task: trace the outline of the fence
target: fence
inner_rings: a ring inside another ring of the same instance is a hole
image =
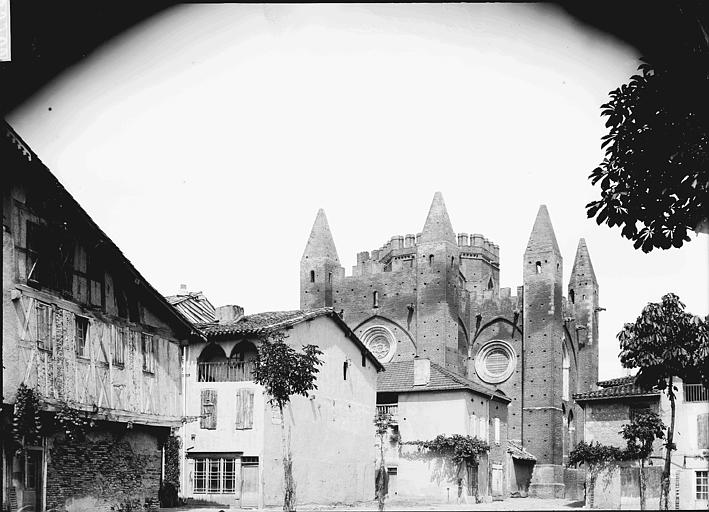
[[[223,361],[219,362],[198,362],[198,382],[235,382],[248,381],[252,380],[252,374],[254,367],[254,362],[232,361]]]

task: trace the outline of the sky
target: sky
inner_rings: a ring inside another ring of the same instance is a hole
[[[547,205],[564,260],[564,288],[568,283],[578,240],[585,237],[600,287],[600,379],[622,375],[615,333],[638,316],[644,306],[671,291],[679,295],[690,312],[704,316],[709,312],[709,237],[697,234],[681,249],[643,254],[614,230],[586,218],[584,205],[600,196],[586,177],[604,158],[599,139],[606,133],[599,109],[611,90],[628,80],[639,64],[637,51],[618,40],[581,25],[555,7],[539,4],[481,4],[315,5],[187,5],[174,7],[130,29],[63,73],[8,116],[7,120],[153,286],[165,295],[174,294],[183,282],[192,291],[203,291],[214,305],[239,304],[249,313],[299,308],[299,263],[318,208],[325,209],[341,261],[349,276],[358,251],[377,249],[395,235],[421,232],[434,192],[442,191],[455,232],[480,233],[500,246],[501,287],[522,285],[522,257],[540,203]]]

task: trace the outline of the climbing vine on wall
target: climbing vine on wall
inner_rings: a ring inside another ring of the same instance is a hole
[[[14,406],[13,415],[13,425],[12,430],[13,438],[20,447],[39,443],[41,432],[40,405],[40,399],[36,392],[22,383],[18,389]]]
[[[77,410],[64,403],[59,410],[55,414],[55,421],[60,431],[63,432],[68,440],[81,440],[85,439],[86,433],[93,422],[88,420]]]
[[[175,485],[175,487],[179,489],[180,472],[179,462],[180,464],[180,451],[181,441],[178,436],[171,435],[166,439],[164,447],[165,451],[165,482],[169,482]]]

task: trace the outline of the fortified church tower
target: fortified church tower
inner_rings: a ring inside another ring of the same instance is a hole
[[[562,296],[563,261],[546,206],[540,206],[523,259],[523,283],[513,296],[510,288],[499,288],[499,247],[479,234],[454,233],[441,193],[435,194],[421,233],[395,236],[379,249],[359,253],[351,275],[345,275],[323,210],[319,210],[301,261],[301,309],[332,306],[384,365],[392,361],[424,357],[470,379],[496,388],[512,400],[509,407],[508,435],[537,458],[529,493],[541,497],[564,497],[564,462],[570,448],[582,438],[581,410],[571,399],[572,394],[596,389],[598,374],[598,285],[584,239],[580,239],[568,288],[568,300]]]

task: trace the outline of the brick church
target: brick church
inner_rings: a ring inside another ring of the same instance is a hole
[[[598,285],[584,239],[579,241],[565,298],[563,294],[563,260],[546,206],[540,206],[523,258],[523,282],[512,295],[510,288],[500,288],[499,247],[480,234],[454,233],[441,193],[435,194],[421,233],[394,236],[378,250],[359,252],[350,276],[341,265],[323,209],[318,212],[301,261],[301,309],[332,306],[384,365],[423,357],[471,381],[496,390],[511,400],[508,411],[508,436],[537,458],[528,492],[538,497],[573,497],[568,471],[564,469],[566,455],[583,436],[582,411],[571,399],[572,394],[595,390],[598,377]]]

